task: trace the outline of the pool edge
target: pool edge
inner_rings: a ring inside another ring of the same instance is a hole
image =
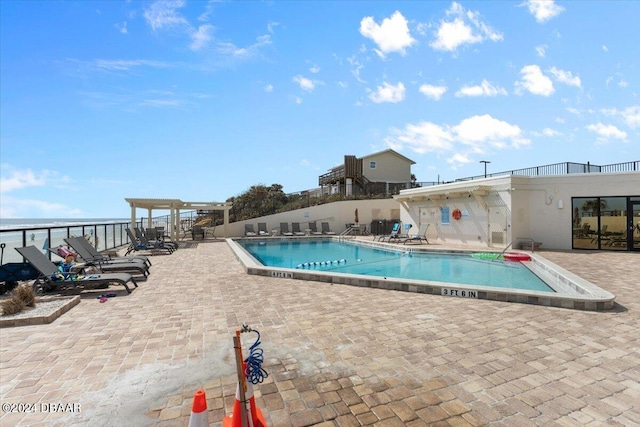
[[[564,293],[557,290],[553,293],[533,291],[525,291],[513,289],[503,290],[488,287],[464,285],[444,282],[432,282],[407,279],[383,278],[375,279],[358,275],[271,267],[267,267],[261,264],[235,241],[243,238],[227,238],[226,241],[247,274],[278,278],[283,278],[380,289],[400,291],[442,296],[457,297],[519,303],[587,311],[611,311],[615,305],[615,295],[568,271],[537,254],[532,254],[532,261],[537,268],[541,269],[568,287],[574,290],[575,294]],[[394,249],[394,245],[374,244],[367,242],[357,241],[357,244]],[[473,253],[478,252],[456,249],[437,252]],[[456,291],[455,294],[443,294],[443,290]],[[418,252],[431,252],[425,249]]]

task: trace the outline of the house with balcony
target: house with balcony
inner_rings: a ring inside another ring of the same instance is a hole
[[[335,194],[341,194],[348,196],[383,194],[396,194],[403,189],[411,188],[411,166],[416,162],[391,149],[381,151],[358,158],[353,155],[345,155],[343,164],[334,167],[324,174],[319,176],[319,183],[322,195]]]

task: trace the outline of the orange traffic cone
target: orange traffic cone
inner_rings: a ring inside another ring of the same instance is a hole
[[[189,421],[188,427],[209,427],[207,415],[207,408],[205,390],[199,390],[195,393],[192,406],[192,410]]]
[[[246,391],[245,396],[247,408],[242,408],[242,403],[240,400],[240,384],[238,384],[234,403],[233,412],[231,415],[227,415],[223,420],[223,427],[265,427],[267,426],[266,422],[260,410],[256,405],[254,396],[252,383],[246,380]],[[245,411],[245,414],[249,414],[251,415],[247,418],[248,422],[245,426],[242,425],[242,416],[241,411]]]

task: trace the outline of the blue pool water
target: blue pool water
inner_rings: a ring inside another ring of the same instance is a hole
[[[242,240],[237,242],[264,266],[306,270],[421,280],[548,292],[554,292],[546,283],[519,262],[474,258],[467,254],[421,253],[398,252],[348,243],[317,239],[273,240]]]

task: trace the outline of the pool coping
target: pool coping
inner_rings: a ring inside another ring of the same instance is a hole
[[[615,304],[615,295],[572,273],[534,253],[526,253],[532,257],[525,265],[548,284],[555,292],[551,293],[538,291],[499,288],[443,282],[438,282],[410,279],[384,278],[374,279],[370,276],[351,274],[264,266],[236,242],[240,240],[257,240],[240,238],[226,238],[227,243],[248,274],[279,278],[313,281],[336,284],[437,295],[474,299],[480,299],[520,303],[589,311],[604,311],[613,309]],[[492,252],[488,250],[444,249],[437,249],[426,247],[403,248],[383,242],[356,240],[344,240],[365,246],[382,248],[400,252],[423,253],[463,253]],[[287,237],[266,238],[264,240],[295,240]],[[324,237],[343,241],[337,237]]]

